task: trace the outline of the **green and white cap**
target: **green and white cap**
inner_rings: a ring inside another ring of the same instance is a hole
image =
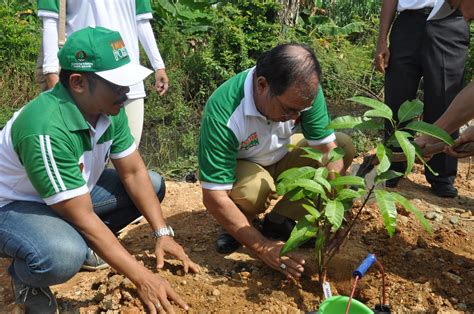
[[[121,86],[130,86],[138,83],[146,78],[150,74],[154,72],[138,64],[132,63],[128,54],[124,43],[119,32],[114,31],[101,27],[88,27],[75,32],[68,36],[66,43],[58,53],[59,62],[62,69],[70,70],[80,72],[93,72],[111,83]]]

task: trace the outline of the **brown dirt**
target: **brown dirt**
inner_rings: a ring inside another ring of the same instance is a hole
[[[430,194],[420,166],[395,189],[410,199],[425,213],[438,214],[439,221],[432,220],[433,234],[424,232],[413,216],[401,211],[399,215],[397,233],[392,239],[388,237],[377,209],[372,204],[364,212],[345,246],[336,257],[328,270],[328,278],[335,294],[349,295],[351,287],[351,273],[369,252],[375,253],[385,268],[389,301],[395,313],[451,313],[474,312],[474,250],[473,245],[474,227],[474,170],[471,170],[471,179],[467,178],[468,160],[462,160],[456,185],[461,195],[454,199],[443,199]],[[322,297],[322,292],[311,266],[312,249],[304,249],[308,262],[305,278],[297,283],[286,280],[281,274],[268,268],[261,262],[253,258],[245,248],[226,256],[217,254],[214,249],[214,243],[218,230],[218,225],[202,204],[200,185],[181,182],[167,182],[168,192],[163,205],[167,219],[177,232],[176,240],[183,245],[191,258],[203,268],[200,274],[184,274],[176,260],[170,260],[165,269],[160,272],[185,299],[191,307],[190,312],[239,312],[296,313],[317,309]],[[139,313],[145,311],[130,282],[110,269],[94,272],[81,272],[65,284],[52,287],[60,304],[61,312],[84,313]],[[153,243],[148,225],[143,221],[137,225],[129,226],[120,237],[121,242],[135,257],[150,269],[154,269],[156,264],[153,254]],[[359,283],[355,297],[371,306],[379,302],[381,283],[380,273],[374,267]],[[10,313],[15,310],[6,268],[9,263],[8,259],[0,259],[0,312]]]

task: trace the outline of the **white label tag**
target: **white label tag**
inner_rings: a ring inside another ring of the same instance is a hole
[[[327,299],[331,297],[332,297],[332,293],[331,288],[329,282],[325,281],[326,282],[323,282],[322,286],[324,294],[325,299]]]

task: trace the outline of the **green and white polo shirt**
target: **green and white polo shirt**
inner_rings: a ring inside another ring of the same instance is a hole
[[[302,112],[299,119],[282,122],[275,122],[267,119],[256,108],[253,97],[253,79],[254,67],[233,77],[220,86],[211,96],[206,105],[201,123],[198,155],[199,161],[201,185],[204,189],[219,190],[230,190],[236,180],[235,173],[237,160],[241,159],[249,161],[265,166],[271,165],[282,159],[288,151],[287,145],[290,144],[290,138],[295,132],[296,126],[300,124],[304,136],[311,146],[321,145],[335,141],[334,131],[326,128],[330,121],[323,92],[320,87],[310,110]]]
[[[54,89],[43,93],[21,109],[9,120],[0,134],[0,207],[17,200],[42,202],[51,205],[90,192],[97,182],[110,158],[117,159],[127,156],[137,149],[128,127],[127,118],[123,108],[117,116],[101,115],[95,128],[88,124],[63,85],[59,83]]]

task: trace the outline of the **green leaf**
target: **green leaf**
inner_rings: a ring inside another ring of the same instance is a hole
[[[280,252],[280,256],[283,256],[288,253],[294,250],[300,246],[308,240],[316,235],[317,230],[314,224],[314,218],[310,215],[306,215],[300,219],[292,231],[290,236]]]
[[[390,120],[392,119],[392,112],[388,112],[374,109],[375,110],[369,110],[364,113],[364,117],[370,118],[374,117],[387,119]]]
[[[388,119],[392,119],[393,116],[392,111],[388,106],[381,102],[377,100],[365,97],[360,96],[356,96],[348,99],[349,101],[353,101],[358,103],[383,112],[387,115],[385,116],[391,117]]]
[[[309,179],[313,177],[317,169],[312,167],[306,166],[305,167],[293,168],[286,170],[279,175],[277,179],[278,184],[277,185],[277,193],[280,195],[284,195],[287,191],[288,185],[292,183],[296,180],[301,178],[305,178]]]
[[[434,125],[421,121],[413,121],[404,127],[404,129],[414,130],[415,131],[437,138],[450,145],[454,145],[454,141],[448,133],[442,129]]]
[[[407,210],[414,214],[423,227],[427,232],[432,233],[432,229],[430,224],[429,223],[425,218],[423,213],[418,209],[407,199],[401,195],[397,193],[391,191],[391,195],[396,202],[397,202]]]
[[[344,215],[344,207],[342,203],[342,202],[335,200],[328,200],[328,201],[325,208],[324,214],[328,219],[332,226],[332,230],[334,231],[339,229],[342,223]]]
[[[379,143],[377,146],[376,155],[379,161],[379,165],[375,168],[377,169],[377,174],[383,173],[389,169],[391,164],[386,152],[386,150],[383,144]]]
[[[339,160],[343,158],[345,154],[344,150],[340,147],[336,147],[336,148],[331,150],[328,154],[328,163],[330,163]]]
[[[363,119],[360,117],[346,116],[342,116],[334,119],[326,126],[326,129],[348,129],[353,128],[357,125],[363,123]]]
[[[300,149],[306,152],[306,154],[302,154],[301,157],[310,158],[319,162],[320,163],[322,163],[322,161],[324,154],[318,150],[310,147],[300,147]]]
[[[327,178],[327,177],[329,173],[328,169],[325,167],[319,167],[321,168],[317,168],[314,175],[316,179],[316,177],[318,177]]]
[[[294,202],[302,199],[306,197],[306,194],[303,188],[297,187],[288,192],[284,195],[291,201]]]
[[[323,177],[316,176],[312,179],[315,181],[326,189],[327,192],[331,191],[331,186],[329,182]],[[326,169],[325,167],[324,169]]]
[[[359,124],[354,126],[353,128],[359,130],[383,130],[385,127],[384,123],[382,120],[378,119],[368,119],[364,118],[362,123]]]
[[[365,186],[364,179],[360,177],[356,176],[340,176],[330,181],[331,186],[350,185],[361,186]]]
[[[349,199],[352,200],[359,197],[363,196],[365,194],[365,190],[364,189],[360,189],[357,191],[355,191],[351,189],[344,189],[340,191],[339,191],[335,199],[336,200],[341,201],[341,202]]]
[[[394,234],[396,229],[396,225],[397,213],[395,204],[394,200],[389,192],[382,190],[375,190],[375,196],[381,213],[384,221],[385,227],[391,238]]]
[[[173,15],[174,17],[176,14],[176,9],[172,2],[168,0],[157,0],[158,5],[164,10]]]
[[[318,219],[321,215],[321,213],[313,206],[306,204],[302,204],[302,207],[306,209],[306,210],[310,215],[316,219]]]
[[[405,173],[405,174],[409,174],[411,171],[413,167],[415,158],[415,147],[410,142],[407,137],[403,132],[399,131],[395,131],[395,136],[406,157],[407,161],[407,167]]]
[[[403,175],[403,173],[398,172],[391,170],[389,170],[376,176],[375,180],[375,184],[381,183],[394,178],[399,177]]]
[[[432,169],[429,165],[424,159],[423,157],[424,157],[420,147],[415,143],[412,144],[415,146],[415,153],[418,158],[424,165],[433,175],[438,176],[439,174]]]
[[[287,190],[288,191],[292,191],[292,190],[300,188],[306,191],[308,191],[316,194],[321,195],[322,198],[327,199],[326,192],[322,186],[316,182],[312,180],[308,179],[297,179],[292,183],[288,185]],[[306,192],[305,195],[307,194]]]
[[[398,117],[399,123],[402,123],[413,119],[419,116],[423,113],[423,109],[424,105],[423,104],[420,100],[416,99],[410,101],[409,100],[405,101],[400,107],[398,111]]]

